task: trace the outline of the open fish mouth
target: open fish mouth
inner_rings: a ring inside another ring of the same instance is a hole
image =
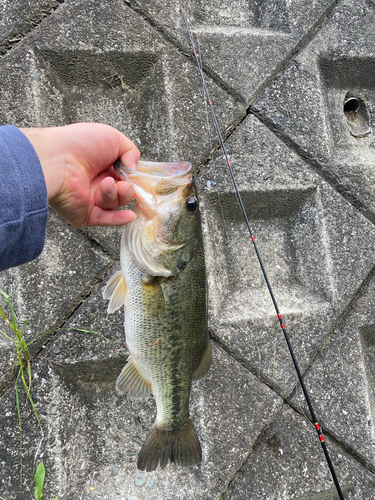
[[[113,166],[122,179],[126,180],[132,184],[135,190],[139,187],[144,191],[155,196],[162,195],[166,195],[181,187],[185,186],[191,182],[192,167],[191,163],[185,161],[181,162],[163,163],[138,161],[135,169],[131,169],[127,167],[118,159]]]
[[[133,186],[134,194],[143,214],[149,219],[153,219],[159,214],[170,212],[180,207],[185,188],[189,188],[192,182],[192,165],[188,162],[160,163],[139,161],[135,170],[125,166],[121,161],[117,160],[114,165],[115,170],[122,179],[128,182]]]

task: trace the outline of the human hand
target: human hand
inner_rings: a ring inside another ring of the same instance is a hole
[[[117,207],[126,206],[133,198],[133,189],[129,183],[120,180],[112,166],[118,158],[131,169],[138,162],[140,153],[136,146],[120,132],[111,126],[97,123],[78,123],[66,126],[46,128],[20,128],[34,147],[41,163],[47,187],[47,194],[50,206],[74,227],[97,226],[120,226],[132,221],[136,216],[131,210],[123,210],[115,211]]]

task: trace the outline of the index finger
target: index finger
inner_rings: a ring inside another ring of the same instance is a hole
[[[124,165],[130,168],[135,169],[140,157],[140,152],[134,143],[128,138],[120,132],[118,133],[120,134],[119,141],[120,142],[119,157],[117,157],[121,160]]]

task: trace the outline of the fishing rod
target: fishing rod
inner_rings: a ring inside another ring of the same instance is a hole
[[[240,206],[261,268],[269,292],[283,333],[300,383],[311,415],[312,420],[322,447],[335,485],[339,496],[340,500],[345,500],[339,483],[336,475],[335,470],[328,451],[321,428],[318,422],[300,370],[292,346],[275,297],[257,246],[254,235],[247,216],[231,165],[224,143],[216,117],[210,96],[208,91],[203,73],[188,24],[184,9],[181,6],[181,11],[193,51],[203,84],[208,104],[209,104],[215,127],[229,170]]]

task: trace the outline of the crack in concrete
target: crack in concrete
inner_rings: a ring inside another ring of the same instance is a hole
[[[345,187],[340,185],[332,175],[328,172],[324,172],[322,167],[319,162],[308,154],[294,141],[289,137],[282,133],[279,128],[268,119],[260,115],[257,111],[252,108],[252,104],[256,99],[262,95],[267,88],[287,66],[312,40],[321,28],[323,24],[331,15],[335,9],[344,0],[335,0],[319,18],[288,54],[286,58],[282,61],[249,99],[249,104],[243,116],[238,117],[225,131],[221,131],[224,142],[232,136],[242,124],[250,113],[254,116],[271,131],[290,149],[295,153],[335,190],[355,208],[361,212],[370,222],[374,222],[363,212],[366,208],[364,204],[354,196],[347,192]],[[123,2],[136,12],[165,38],[171,43],[186,57],[195,63],[195,59],[193,55],[187,52],[183,45],[176,39],[168,34],[164,28],[141,8],[133,5],[126,1]],[[202,67],[203,72],[217,84],[220,88],[233,97],[240,103],[244,103],[243,97],[239,95],[237,91],[226,84],[216,73],[212,71],[203,64]],[[211,150],[202,160],[196,171],[196,176],[204,171],[208,164],[213,158],[220,151],[221,147],[219,140],[217,140]]]
[[[228,492],[243,468],[246,463],[250,458],[254,451],[259,447],[263,440],[269,428],[277,419],[279,415],[282,411],[284,407],[285,401],[283,405],[282,403],[279,408],[275,411],[272,417],[263,428],[259,433],[254,443],[251,447],[241,463],[237,469],[227,483],[225,487],[221,492],[216,498],[215,500],[224,500],[224,496],[226,492]]]
[[[263,93],[270,84],[287,66],[294,57],[306,47],[320,29],[323,24],[330,16],[335,9],[343,0],[335,0],[330,5],[321,15],[305,34],[290,51],[287,55],[275,68],[269,76],[263,82],[256,91],[250,98],[246,99],[234,88],[227,84],[216,72],[212,70],[203,63],[201,63],[203,72],[209,77],[223,90],[235,98],[235,100],[243,104],[250,103],[249,108],[254,101]],[[188,53],[183,44],[177,39],[170,35],[159,22],[154,19],[146,12],[142,8],[132,4],[125,0],[124,3],[138,14],[181,52],[187,58],[195,63],[195,57],[190,49]]]
[[[278,387],[273,384],[272,381],[260,375],[259,371],[252,368],[247,362],[244,358],[242,358],[235,353],[216,336],[210,331],[210,338],[221,348],[229,355],[238,363],[249,372],[256,377],[259,381],[265,385],[274,392],[287,403],[289,396],[283,396],[279,391]]]
[[[272,121],[250,106],[248,112],[254,116],[272,132],[291,150],[296,154],[309,166],[325,181],[337,192],[357,210],[368,220],[373,224],[375,221],[365,212],[368,210],[365,204],[353,194],[347,192],[346,187],[340,184],[328,171],[324,171],[322,165],[308,153],[297,143],[292,139],[281,131]]]
[[[40,6],[40,7],[31,13],[31,15],[15,28],[0,44],[0,58],[10,51],[14,47],[25,38],[58,8],[61,4],[65,3],[65,0],[51,0],[49,4]]]
[[[194,63],[196,67],[195,58],[192,52],[192,49],[187,52],[186,47],[177,39],[170,35],[167,30],[140,7],[138,7],[124,0],[125,4],[144,19],[148,24],[157,31],[169,42],[176,47],[181,54]],[[237,91],[226,84],[226,82],[208,68],[203,65],[202,69],[207,76],[212,79],[217,86],[227,93],[233,96],[238,102],[245,103],[244,99]]]
[[[70,305],[68,309],[60,315],[47,331],[63,328],[81,305],[89,297],[108,274],[114,263],[113,259],[102,268],[84,288],[81,292]],[[39,344],[37,350],[34,351],[30,350],[30,362],[34,361],[40,353],[55,337],[59,332],[58,330],[50,335],[46,335],[44,341]],[[17,372],[13,370],[8,385],[0,392],[0,401],[5,394],[7,391],[11,389],[17,376]]]
[[[250,104],[243,116],[234,121],[223,134],[223,139],[227,140],[241,125],[248,115],[252,114],[277,136],[289,149],[293,150],[296,154],[357,209],[362,212],[363,207],[360,201],[351,196],[327,173],[323,173],[320,165],[315,159],[308,156],[299,145],[285,135],[270,121],[260,116],[252,109]],[[213,340],[237,362],[249,371],[281,398],[283,402],[257,436],[256,440],[235,472],[216,500],[223,500],[225,493],[229,491],[242,469],[253,453],[261,444],[269,427],[275,422],[285,404],[305,418],[303,411],[290,401],[298,389],[298,383],[287,398],[280,395],[274,386],[249,368],[245,361],[236,357],[230,349],[214,336]],[[282,72],[293,58],[310,42],[341,0],[336,0],[330,6],[264,82],[249,101],[254,102],[277,76]],[[65,313],[56,322],[56,327],[60,328],[65,325],[81,305],[97,287],[114,264],[113,258],[102,244],[85,233],[83,233],[92,246],[100,250],[112,260],[91,280]],[[64,1],[57,0],[52,2],[54,6],[47,13],[42,8],[31,17],[5,40],[0,45],[0,57],[8,52],[28,35],[45,19],[61,5]],[[343,323],[369,283],[375,272],[373,268],[339,317],[334,326],[324,340],[304,372],[303,376],[309,373],[317,358],[330,342],[333,336]],[[194,57],[187,53],[182,44],[168,34],[162,27],[141,10],[125,1],[124,3],[139,14],[168,40],[181,51],[183,55],[194,61]],[[323,429],[325,434],[342,449],[373,474],[375,470],[364,458],[326,429]],[[244,102],[243,98],[212,71],[204,67],[204,72],[222,89],[240,102]],[[220,144],[217,140],[217,145],[208,153],[201,164],[204,169],[207,164],[220,150]],[[51,335],[31,359],[35,359],[44,347],[53,339],[55,335]],[[11,385],[0,395],[0,399],[13,384],[13,379]]]
[[[349,302],[342,312],[332,328],[316,351],[313,357],[302,374],[303,379],[311,371],[317,359],[325,348],[327,348],[331,340],[347,318],[351,311],[363,294],[364,290],[368,287],[375,273],[375,265],[370,271]],[[237,362],[280,397],[282,401],[299,414],[312,423],[311,416],[306,415],[301,406],[294,404],[292,400],[301,386],[298,381],[288,396],[284,396],[280,393],[278,388],[259,374],[257,370],[251,369],[244,359],[239,357],[224,344],[216,336],[211,333],[209,337],[218,345],[230,356]],[[351,447],[343,442],[328,429],[320,424],[323,432],[342,449],[369,471],[370,473],[375,474],[375,467]],[[242,463],[240,467],[235,474],[236,476],[248,458],[246,458]],[[226,490],[216,499],[223,500],[223,495]]]
[[[352,297],[347,305],[343,310],[330,331],[317,349],[314,357],[313,357],[303,373],[304,378],[311,370],[316,360],[328,346],[330,342],[342,325],[345,322],[353,308],[354,308],[358,301],[362,296],[364,291],[369,285],[372,279],[375,274],[375,265],[370,271],[362,283]],[[299,382],[288,397],[288,399],[294,398],[295,392],[299,387]]]
[[[360,454],[347,444],[343,442],[331,431],[326,427],[324,427],[320,424],[324,436],[328,436],[333,442],[350,456],[357,461],[369,472],[374,475],[375,480],[375,466],[370,463]],[[304,412],[296,405],[289,401],[289,405],[294,411],[302,416],[309,421],[314,429],[312,420],[306,416]]]
[[[271,419],[262,430],[257,437],[257,438],[242,462],[228,482],[226,486],[215,500],[224,500],[224,496],[230,489],[246,463],[249,460],[251,456],[262,443],[269,428],[277,419],[285,406],[286,405],[296,413],[312,424],[312,428],[315,432],[311,419],[306,418],[306,415],[288,401],[284,400],[284,404],[277,409]],[[375,479],[375,468],[370,464],[360,455],[354,450],[337,439],[337,437],[327,429],[322,429],[323,433],[330,438],[330,440],[351,457],[361,464],[369,473],[374,475],[374,481]]]

